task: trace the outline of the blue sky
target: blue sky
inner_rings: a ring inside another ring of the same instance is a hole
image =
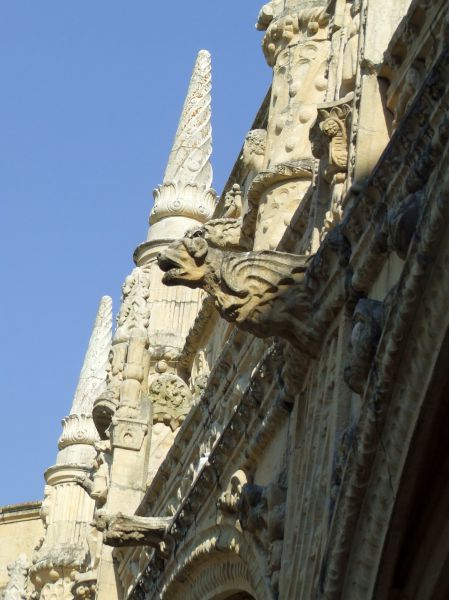
[[[1,399],[0,444],[1,468],[0,505],[33,500],[43,497],[43,471],[55,463],[61,418],[68,414],[100,297],[105,294],[112,295],[116,313],[122,281],[132,268],[132,250],[145,239],[154,186],[161,182],[196,54],[203,47],[213,54],[213,91],[214,185],[220,193],[246,133],[269,86],[271,75],[260,50],[261,34],[253,28],[263,0],[203,0],[159,2],[147,0],[0,0],[0,69],[3,89],[0,99],[0,184],[2,219],[0,274],[3,287],[1,298],[2,331],[0,381]]]

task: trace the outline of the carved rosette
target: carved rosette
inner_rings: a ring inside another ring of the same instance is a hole
[[[192,398],[190,390],[183,380],[177,376],[172,374],[163,374],[153,381],[149,388],[149,396],[153,406],[153,423],[158,422],[168,424],[173,431],[178,428],[184,419],[192,404]]]

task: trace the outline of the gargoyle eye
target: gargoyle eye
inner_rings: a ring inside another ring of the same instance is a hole
[[[198,238],[203,237],[203,231],[199,229],[192,234],[192,238]]]

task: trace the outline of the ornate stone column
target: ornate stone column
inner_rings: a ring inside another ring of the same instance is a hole
[[[211,55],[205,50],[199,52],[194,68],[163,182],[154,192],[154,201],[147,240],[136,249],[134,256],[136,267],[123,286],[123,297],[109,361],[107,390],[94,404],[94,419],[101,436],[110,439],[113,456],[107,502],[103,510],[107,519],[119,512],[133,515],[149,482],[172,444],[176,431],[190,406],[191,394],[186,384],[177,373],[177,360],[202,302],[203,295],[200,290],[169,289],[162,285],[162,274],[156,263],[157,255],[173,240],[183,235],[186,230],[202,224],[212,217],[215,208],[216,194],[212,188],[210,103],[211,81]],[[112,600],[118,594],[111,549],[104,545],[100,565],[97,596],[98,600]]]
[[[211,69],[211,55],[205,50],[201,50],[197,56],[163,181],[154,191],[154,205],[150,215],[147,240],[137,248],[134,257],[136,264],[147,268],[151,282],[148,300],[151,310],[151,316],[149,324],[150,376],[149,380],[151,401],[154,406],[152,440],[149,464],[149,476],[155,473],[172,443],[178,427],[188,409],[191,395],[185,383],[178,374],[178,359],[184,346],[186,337],[194,322],[202,303],[204,295],[201,290],[174,288],[168,288],[162,284],[162,274],[155,259],[173,240],[183,236],[187,230],[203,224],[213,217],[216,201],[216,193],[212,187]],[[164,411],[160,410],[160,402],[165,403]],[[173,399],[170,392],[167,396],[167,389],[174,392]]]
[[[262,45],[266,60],[273,69],[272,92],[269,111],[265,153],[262,170],[253,180],[248,193],[249,210],[245,216],[243,227],[245,233],[254,236],[254,249],[276,249],[292,216],[300,205],[312,181],[315,163],[308,134],[317,116],[317,104],[324,101],[327,85],[326,70],[330,45],[328,38],[328,17],[325,0],[304,0],[300,2],[279,2],[274,0],[265,5],[260,12],[257,27],[266,31]]]
[[[91,414],[93,402],[105,385],[107,360],[111,342],[112,328],[112,300],[108,297],[102,297],[69,416],[63,419],[63,431],[58,444],[59,449],[56,465],[48,469],[45,475],[46,480],[45,495],[41,510],[41,515],[45,528],[45,534],[37,546],[30,571],[31,579],[35,587],[35,597],[44,600],[48,598],[72,598],[70,590],[75,575],[85,569],[88,559],[87,534],[94,510],[94,502],[86,491],[77,482],[88,475],[96,454],[95,444],[99,439]]]

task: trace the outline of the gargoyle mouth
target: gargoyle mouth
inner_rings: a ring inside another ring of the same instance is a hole
[[[165,283],[169,282],[173,278],[181,276],[185,274],[185,270],[180,263],[164,254],[160,254],[157,258],[158,265],[161,270],[165,273],[162,280]]]

